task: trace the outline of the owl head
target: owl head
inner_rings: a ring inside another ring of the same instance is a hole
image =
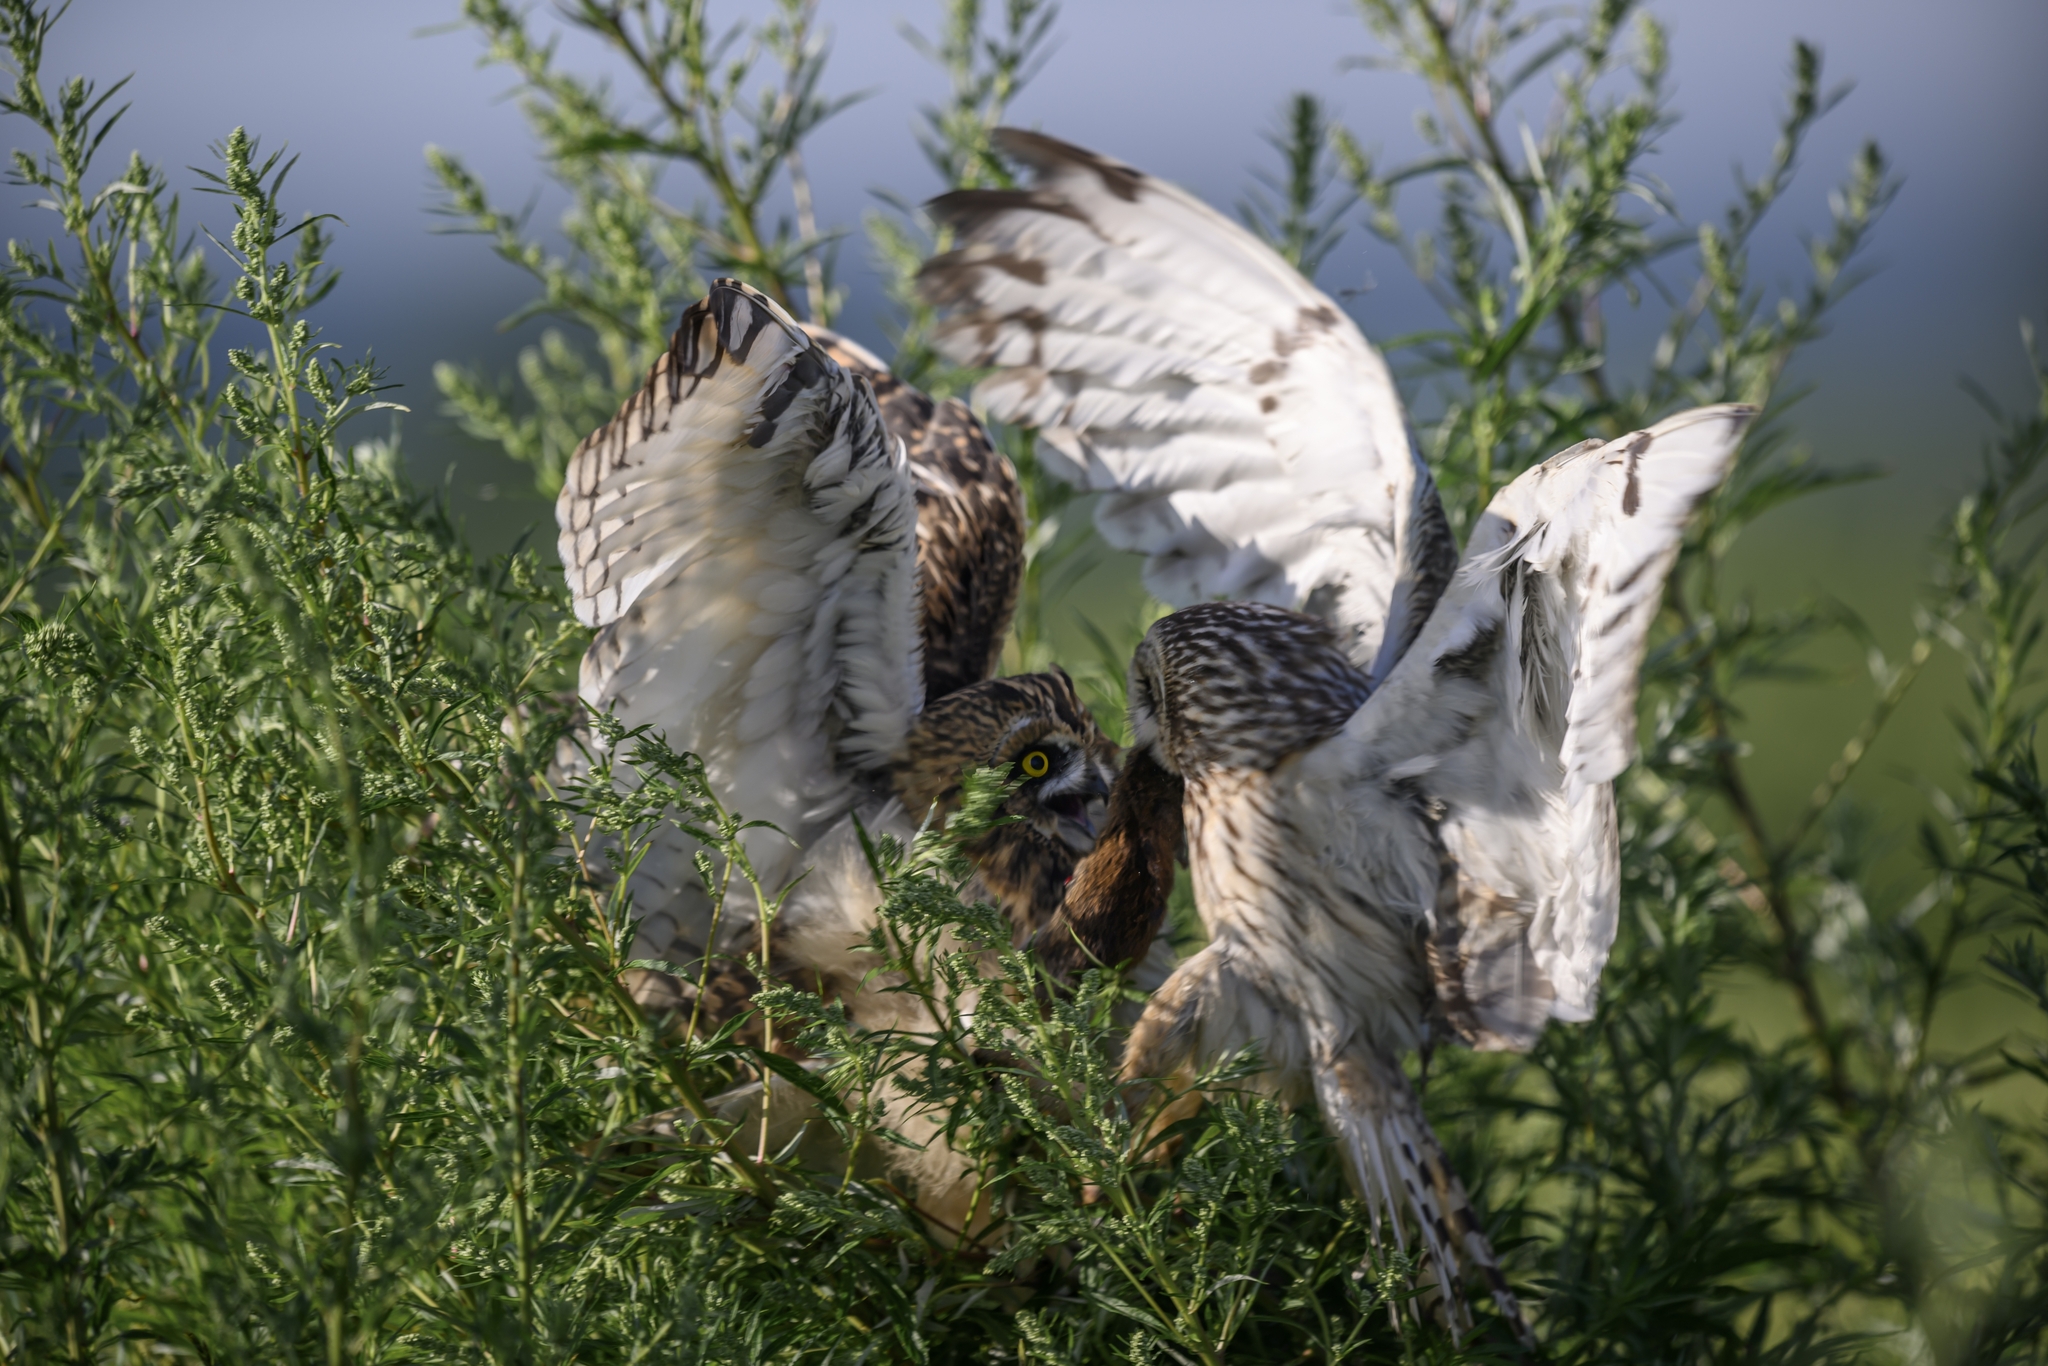
[[[929,705],[917,720],[895,770],[895,790],[915,817],[934,807],[943,815],[958,806],[963,772],[982,765],[1007,769],[1018,784],[1000,810],[1005,820],[969,848],[982,883],[1009,915],[1021,938],[1049,920],[1077,860],[1094,847],[1117,768],[1118,748],[1101,733],[1064,670],[1047,673],[989,679],[955,690]]]
[[[1328,623],[1314,617],[1258,602],[1219,601],[1197,605],[1162,618],[1151,627],[1132,660],[1127,707],[1135,748],[1149,752],[1166,770],[1191,780],[1208,769],[1271,769],[1285,756],[1335,734],[1371,692],[1368,679],[1342,652]]]

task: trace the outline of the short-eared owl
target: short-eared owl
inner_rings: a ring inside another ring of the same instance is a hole
[[[1015,474],[961,403],[932,404],[849,341],[801,327],[761,293],[724,279],[683,320],[640,391],[574,454],[559,501],[560,547],[579,618],[599,629],[581,666],[583,705],[662,733],[672,748],[701,756],[711,785],[732,810],[779,827],[747,832],[749,857],[771,896],[808,869],[773,928],[774,962],[844,1000],[859,1024],[915,1029],[913,997],[884,991],[863,942],[880,899],[853,825],[908,840],[928,811],[955,800],[963,767],[1011,765],[1020,781],[1003,824],[972,850],[985,896],[1005,908],[1021,938],[1045,925],[1077,860],[1091,847],[1117,757],[1062,672],[992,679],[1021,576],[1024,514]],[[639,919],[635,956],[673,964],[676,973],[639,971],[634,990],[652,1009],[676,1009],[691,995],[707,955],[726,965],[759,942],[749,898],[733,897],[713,936],[711,901],[692,862],[700,847],[672,829],[637,868],[631,887]],[[940,1219],[963,1172],[936,1143],[919,1170],[921,1206]]]
[[[1446,1037],[1480,1048],[1528,1049],[1547,1019],[1586,1020],[1618,918],[1618,846],[1611,782],[1633,755],[1638,662],[1691,509],[1722,480],[1751,411],[1701,408],[1604,445],[1590,442],[1550,458],[1503,489],[1476,524],[1461,563],[1383,360],[1336,305],[1247,233],[1171,185],[1040,135],[1003,130],[997,145],[1036,174],[1029,189],[955,192],[931,206],[958,246],[925,266],[922,289],[941,314],[941,346],[957,363],[994,369],[976,396],[995,417],[1039,427],[1050,466],[1080,487],[1103,493],[1096,524],[1111,542],[1144,553],[1151,590],[1182,610],[1154,625],[1130,667],[1133,743],[1098,850],[1083,864],[1043,950],[1054,970],[1137,957],[1155,934],[1182,839],[1209,943],[1152,996],[1125,1055],[1129,1077],[1169,1077],[1253,1043],[1268,1064],[1263,1083],[1292,1103],[1317,1102],[1376,1221],[1408,1203],[1457,1324],[1459,1256],[1475,1262],[1517,1332],[1528,1327],[1400,1064],[1404,1053]]]

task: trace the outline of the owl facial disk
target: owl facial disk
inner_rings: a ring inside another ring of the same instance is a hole
[[[1128,673],[1126,701],[1126,718],[1131,734],[1131,749],[1150,753],[1156,762],[1167,763],[1159,701],[1165,692],[1156,645],[1149,632],[1135,654]]]

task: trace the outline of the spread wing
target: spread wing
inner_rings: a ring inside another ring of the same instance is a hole
[[[824,328],[806,325],[806,329],[844,369],[866,378],[873,385],[887,431],[905,446],[916,481],[918,567],[925,695],[928,703],[995,674],[1022,582],[1026,525],[1024,501],[1015,470],[965,404],[953,398],[937,402],[896,378],[872,352]]]
[[[1185,192],[1108,159],[1037,134],[1005,129],[994,134],[999,148],[1035,173],[1030,189],[954,191],[928,206],[960,244],[924,266],[919,286],[941,316],[937,345],[957,364],[995,369],[976,391],[976,402],[997,419],[1038,427],[1048,469],[1079,488],[1110,494],[1097,505],[1097,526],[1109,543],[1145,554],[1147,587],[1177,608],[1217,598],[1260,600],[1330,619],[1351,658],[1378,679],[1407,646],[1457,559],[1432,482],[1413,451],[1389,369],[1345,314],[1265,245]]]
[[[1309,757],[1366,840],[1376,812],[1395,805],[1423,813],[1436,832],[1438,881],[1431,908],[1429,951],[1445,1013],[1467,1041],[1479,1047],[1527,1048],[1548,1018],[1586,1020],[1618,924],[1618,840],[1611,783],[1635,755],[1638,665],[1690,512],[1723,479],[1754,410],[1732,405],[1693,410],[1603,446],[1588,441],[1525,472],[1496,497],[1477,526],[1463,563],[1410,652],[1335,738]]]
[[[797,844],[766,831],[751,832],[750,854],[771,889],[790,871],[798,846],[849,807],[861,774],[884,767],[921,707],[913,482],[899,446],[888,439],[869,382],[843,369],[770,300],[734,280],[721,280],[691,308],[638,394],[576,450],[559,500],[560,552],[580,620],[599,629],[582,664],[579,694],[590,708],[664,733],[671,748],[702,756],[713,788],[733,811],[776,823]],[[679,833],[643,862],[634,887],[645,943],[661,954],[669,943],[647,917],[667,914],[676,941],[696,952],[708,947],[702,891]]]

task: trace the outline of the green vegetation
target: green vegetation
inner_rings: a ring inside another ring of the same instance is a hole
[[[1002,777],[984,773],[953,829],[880,850],[886,937],[945,1027],[929,1038],[858,1036],[835,1010],[785,987],[768,1004],[831,1068],[812,1074],[732,1037],[658,1035],[616,985],[630,938],[617,878],[594,877],[593,829],[627,860],[658,821],[684,820],[733,855],[741,819],[653,736],[626,743],[641,784],[550,785],[582,635],[552,567],[528,551],[482,563],[383,446],[345,425],[378,405],[377,367],[334,357],[309,319],[332,286],[326,224],[284,199],[288,163],[237,129],[217,150],[213,179],[233,226],[206,237],[153,166],[109,166],[119,90],[43,73],[44,6],[0,0],[15,178],[54,212],[47,244],[10,243],[0,349],[0,1362],[1475,1361],[1516,1355],[1491,1324],[1460,1344],[1405,1310],[1411,1267],[1374,1251],[1313,1122],[1231,1094],[1228,1067],[1170,1163],[1138,1164],[1114,1072],[1116,984],[1096,979],[1045,1014],[1026,960],[997,956],[1009,993],[976,990],[977,957],[933,952],[943,932],[974,948],[998,938],[988,910],[959,904],[959,854]],[[1992,418],[1980,485],[1943,523],[1915,643],[1898,659],[1869,648],[1872,700],[1804,810],[1780,826],[1760,816],[1731,727],[1752,684],[1785,677],[1817,635],[1862,630],[1833,611],[1762,617],[1723,586],[1729,546],[1750,521],[1841,480],[1798,459],[1778,379],[1839,298],[1893,184],[1875,148],[1852,166],[1801,290],[1781,300],[1749,282],[1744,255],[1828,103],[1816,52],[1799,49],[1781,142],[1719,221],[1678,222],[1639,167],[1669,122],[1661,31],[1625,0],[1539,17],[1508,4],[1366,0],[1363,15],[1431,108],[1425,164],[1382,169],[1310,99],[1290,101],[1276,138],[1283,161],[1246,216],[1305,269],[1355,222],[1397,244],[1444,302],[1443,328],[1400,344],[1437,400],[1420,434],[1460,526],[1508,476],[1551,451],[1693,402],[1760,401],[1767,418],[1686,552],[1647,672],[1643,761],[1625,782],[1625,921],[1595,1022],[1552,1029],[1528,1058],[1438,1053],[1426,1096],[1555,1361],[2038,1361],[2048,1354],[2048,792],[2035,759],[2048,403]],[[793,0],[723,47],[698,0],[574,0],[565,19],[611,41],[645,82],[655,116],[637,124],[505,6],[472,0],[467,15],[522,83],[549,170],[572,191],[565,252],[538,245],[449,154],[435,158],[452,208],[536,277],[535,312],[559,321],[509,384],[444,370],[443,391],[464,422],[556,482],[572,443],[611,409],[708,271],[735,272],[820,319],[831,312],[830,242],[797,192],[804,135],[832,111],[813,5]],[[765,1069],[812,1092],[846,1151],[893,1141],[871,1100],[889,1077],[921,1096],[984,1166],[999,1239],[936,1238],[886,1182],[806,1170],[794,1152],[727,1153],[707,1099]],[[1962,785],[1927,783],[1919,878],[1875,877],[1872,833],[1840,794],[1902,695],[1938,651],[1967,669]],[[1045,49],[1048,7],[953,0],[926,49],[953,78],[922,134],[934,162],[959,183],[1002,181],[985,136]],[[1047,625],[1097,558],[1084,511],[1034,474],[1029,432],[1008,432],[1041,521],[1015,661],[1045,658]],[[903,287],[925,245],[909,213],[868,227],[902,298],[905,372],[950,389]],[[1609,364],[1601,310],[1664,296],[1672,319],[1647,370]],[[1994,992],[2008,1029],[1970,1052],[1943,1046],[1945,1012]],[[1109,723],[1136,622],[1100,622],[1092,681]],[[1762,1040],[1723,1006],[1732,989],[1788,1001],[1794,1030]],[[1502,111],[1533,82],[1558,90],[1548,123],[1510,139]]]

